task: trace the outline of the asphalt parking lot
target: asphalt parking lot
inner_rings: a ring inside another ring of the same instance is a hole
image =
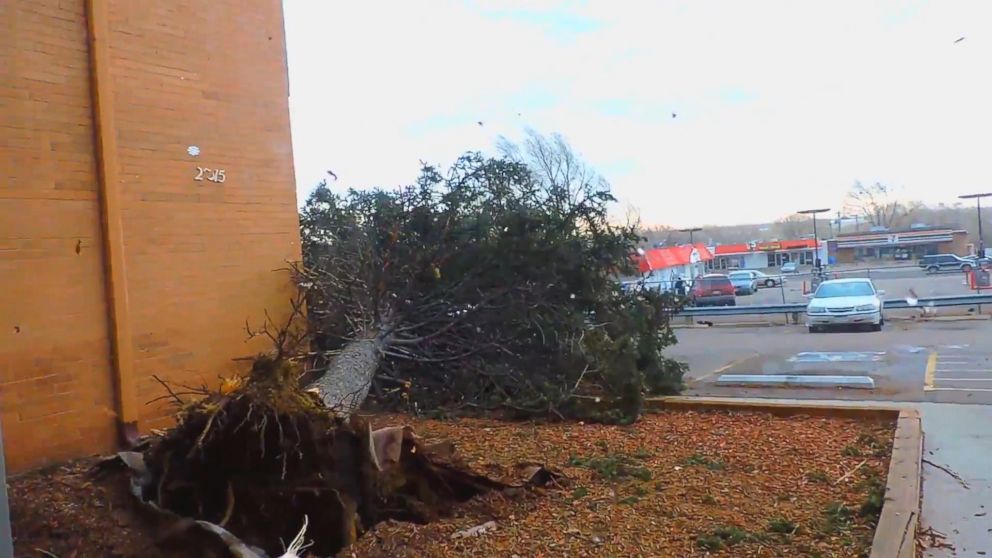
[[[763,397],[828,398],[855,400],[923,401],[992,404],[992,322],[982,315],[954,321],[889,321],[882,332],[852,331],[811,334],[802,326],[738,327],[714,327],[677,330],[678,344],[668,351],[670,355],[689,364],[686,395]],[[825,388],[748,388],[717,386],[714,382],[722,374],[826,375],[867,375],[875,381],[874,390]]]
[[[958,273],[944,273],[929,275],[919,269],[894,268],[867,271],[847,272],[838,269],[837,278],[862,277],[870,277],[878,289],[886,290],[885,298],[903,298],[909,295],[910,288],[914,290],[919,297],[946,296],[974,293],[965,282],[964,274]],[[752,305],[794,303],[804,302],[803,291],[804,282],[808,287],[811,277],[808,275],[786,276],[786,281],[783,287],[760,288],[756,294],[737,296],[737,305]]]

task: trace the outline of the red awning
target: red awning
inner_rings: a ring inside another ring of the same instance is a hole
[[[692,263],[692,251],[698,252],[698,261],[712,260],[713,256],[705,245],[697,243],[695,246],[689,245],[659,248],[647,250],[639,259],[639,270],[643,273],[655,270],[684,265]]]
[[[716,255],[737,254],[741,254],[748,253],[752,251],[747,243],[741,243],[739,244],[734,244],[720,245],[715,247],[715,251]]]

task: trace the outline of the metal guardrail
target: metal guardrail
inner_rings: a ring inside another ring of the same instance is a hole
[[[686,307],[678,314],[684,316],[714,316],[737,315],[758,315],[804,313],[807,305],[806,303],[789,303],[785,304],[765,305],[747,305],[719,307]],[[913,306],[905,299],[886,299],[883,306],[887,309],[902,309],[928,307],[938,307],[969,306],[987,304],[992,305],[992,293],[984,294],[976,294],[919,298]]]

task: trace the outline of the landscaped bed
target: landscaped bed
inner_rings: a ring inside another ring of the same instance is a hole
[[[513,477],[521,462],[541,463],[563,474],[559,487],[490,492],[452,508],[450,516],[425,525],[390,521],[380,523],[338,556],[357,557],[536,556],[867,556],[883,495],[894,425],[891,421],[792,416],[779,417],[759,412],[667,411],[649,415],[629,427],[573,423],[510,423],[483,419],[429,420],[395,416],[373,416],[375,425],[409,423],[426,442],[450,440],[475,471],[497,478]],[[163,534],[139,519],[124,490],[86,479],[84,463],[11,479],[16,556],[112,556],[149,556],[170,555],[150,548]],[[459,537],[462,531],[494,521],[485,533]]]
[[[895,424],[889,421],[794,416],[778,417],[765,413],[671,411],[648,415],[630,427],[571,423],[530,425],[471,419],[452,421],[418,420],[412,423],[422,437],[456,440],[458,452],[476,469],[497,476],[524,458],[543,463],[568,475],[566,486],[531,497],[511,499],[497,493],[478,498],[455,511],[455,516],[429,525],[383,522],[343,554],[356,557],[487,556],[640,556],[663,557],[714,556],[855,556],[868,555],[883,494]],[[452,538],[454,533],[494,520],[497,529],[475,537]]]

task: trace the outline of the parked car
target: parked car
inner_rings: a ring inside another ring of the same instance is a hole
[[[798,273],[798,265],[794,262],[787,262],[782,265],[780,269],[781,273],[786,274],[786,273],[793,274]]]
[[[884,302],[882,298],[884,291],[878,290],[870,279],[864,278],[831,279],[820,283],[807,305],[807,324],[810,334],[831,326],[850,325],[869,325],[875,331],[880,331],[884,323]]]
[[[769,275],[761,271],[755,270],[741,270],[740,273],[748,273],[756,281],[758,288],[765,287],[769,288],[781,285],[786,280],[780,275]]]
[[[758,283],[755,277],[750,271],[734,271],[727,274],[734,287],[736,295],[751,295],[758,291]]]
[[[694,281],[689,294],[689,302],[696,306],[736,306],[735,286],[727,275],[717,274],[709,274],[698,278]]]
[[[967,272],[973,270],[976,266],[977,262],[973,259],[965,258],[952,254],[925,255],[919,262],[919,266],[924,269],[927,273],[935,273],[943,271],[960,271]]]

